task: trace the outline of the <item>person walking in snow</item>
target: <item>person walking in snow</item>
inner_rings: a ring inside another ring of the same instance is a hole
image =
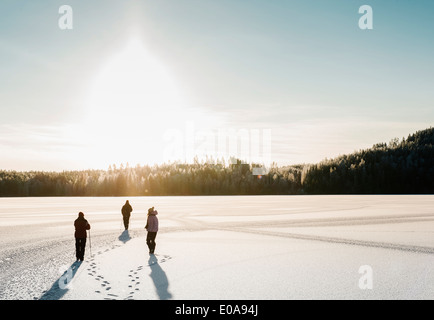
[[[130,204],[129,205],[129,200],[127,200],[123,207],[122,206],[121,213],[122,213],[125,230],[128,230],[129,226],[129,221],[131,214],[131,213],[133,210]]]
[[[145,229],[148,231],[147,236],[146,242],[148,246],[149,250],[149,254],[154,254],[154,249],[155,251],[156,244],[155,240],[157,235],[159,223],[158,224],[158,219],[157,217],[158,213],[153,207],[148,209],[148,213],[147,222]]]
[[[86,219],[84,218],[84,214],[83,212],[79,212],[78,217],[74,222],[75,229],[76,251],[76,257],[77,261],[83,261],[84,259],[85,250],[87,234],[86,230],[90,230],[90,225]]]

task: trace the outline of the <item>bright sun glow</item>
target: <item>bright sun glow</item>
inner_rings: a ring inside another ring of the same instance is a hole
[[[186,101],[169,71],[156,57],[152,56],[138,38],[132,38],[125,48],[107,60],[93,81],[87,107],[87,114],[84,131],[89,148],[89,154],[84,156],[92,157],[92,162],[103,168],[113,163],[154,163],[164,161],[164,133],[175,128],[182,128],[187,121],[201,122],[200,115],[189,109]]]
[[[160,110],[175,111],[180,108],[185,104],[177,87],[167,69],[157,59],[150,55],[139,40],[135,38],[130,40],[126,48],[111,58],[102,69],[100,73],[96,78],[92,90],[90,102],[90,117],[103,115],[107,122],[113,121],[119,123],[120,119],[131,120],[131,116],[138,116],[143,119],[155,116],[162,115]]]

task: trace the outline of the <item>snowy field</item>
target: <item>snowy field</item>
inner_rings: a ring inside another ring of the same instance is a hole
[[[0,198],[0,300],[23,299],[77,299],[169,299],[182,300],[231,299],[235,300],[254,299],[266,300],[307,299],[434,299],[434,196],[428,195],[410,196],[287,196],[197,197],[63,198]],[[82,210],[92,227],[84,262],[76,264],[73,221]],[[152,206],[159,211],[160,230],[157,236],[156,255],[150,256],[145,242],[146,234],[144,229],[147,209]],[[130,200],[133,210],[128,233],[123,230],[120,210],[126,199]]]

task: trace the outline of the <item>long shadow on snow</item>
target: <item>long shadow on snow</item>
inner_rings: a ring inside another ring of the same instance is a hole
[[[118,238],[121,241],[125,244],[125,243],[131,239],[131,237],[128,230],[124,230]]]
[[[151,269],[151,273],[150,276],[153,282],[160,300],[167,300],[172,298],[172,294],[168,291],[169,284],[168,279],[165,272],[164,271],[158,263],[158,259],[155,255],[151,254],[148,261],[148,265],[149,265]]]
[[[59,279],[55,281],[51,288],[44,293],[40,298],[40,300],[60,300],[66,293],[69,289],[69,286],[75,275],[81,265],[82,261],[75,261],[59,278]]]

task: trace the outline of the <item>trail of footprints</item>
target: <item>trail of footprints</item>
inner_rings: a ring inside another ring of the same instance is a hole
[[[112,288],[111,283],[102,276],[97,273],[98,268],[94,258],[91,258],[89,267],[87,269],[88,275],[92,276],[95,280],[99,282],[101,289],[94,291],[97,293],[103,295],[105,300],[119,300],[117,299],[133,300],[136,293],[140,291],[140,274],[144,267],[145,266],[152,267],[156,263],[161,264],[173,258],[168,255],[161,255],[155,254],[155,259],[149,259],[148,263],[144,265],[139,265],[136,269],[132,269],[128,271],[129,286],[124,290],[120,290],[123,292],[127,292],[127,296],[124,298],[118,295],[111,292]],[[104,253],[99,250],[98,255]],[[109,251],[110,249],[108,249],[103,252]],[[113,249],[118,246],[114,246]]]
[[[128,276],[130,279],[131,284],[129,285],[128,286],[128,290],[132,290],[129,293],[129,294],[126,299],[133,299],[136,292],[140,290],[138,286],[140,285],[140,278],[137,273],[143,269],[143,266],[137,266],[139,267],[135,270],[130,270]]]

